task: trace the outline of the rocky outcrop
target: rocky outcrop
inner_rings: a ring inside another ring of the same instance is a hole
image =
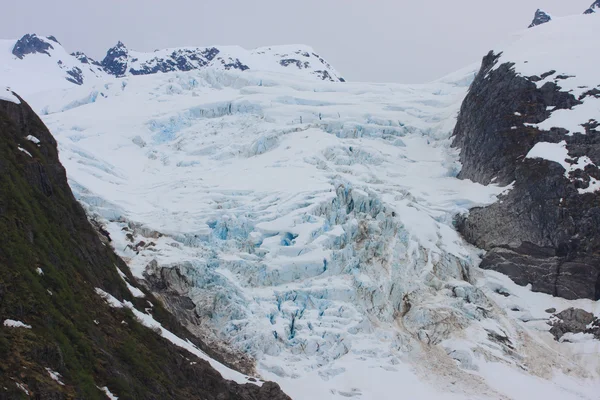
[[[129,72],[133,75],[146,75],[161,72],[184,71],[188,71],[206,66],[211,61],[219,54],[219,50],[215,48],[210,48],[202,50],[194,51],[190,49],[179,49],[174,51],[168,56],[163,58],[157,57],[152,59],[147,62],[143,63],[136,67],[130,67]]]
[[[127,71],[128,50],[124,44],[120,40],[115,46],[109,49],[105,57],[101,63],[106,72],[117,77],[124,76]]]
[[[539,25],[546,23],[551,21],[552,19],[551,15],[540,9],[538,9],[535,13],[534,18],[530,25],[529,24],[528,28],[532,28]]]
[[[589,8],[584,11],[584,14],[592,14],[598,12],[600,9],[600,0],[596,0]]]
[[[77,52],[71,53],[71,56],[75,57],[80,62],[83,64],[90,64],[99,66],[102,65],[98,62],[89,57],[84,53],[79,51]]]
[[[193,287],[193,283],[189,276],[189,269],[194,267],[185,262],[179,265],[160,266],[154,259],[147,267],[144,273],[145,283],[155,296],[160,299],[170,313],[197,337],[208,345],[201,349],[212,357],[216,358],[235,369],[249,375],[255,374],[255,361],[249,355],[224,346],[220,341],[214,339],[214,335],[210,335],[204,330],[209,322],[204,314],[211,314],[211,310],[204,310],[196,305],[188,295]]]
[[[593,314],[580,309],[570,308],[553,316],[550,322],[551,327],[550,332],[557,340],[565,340],[564,338],[565,334],[586,334],[593,335],[596,339],[600,340],[600,320]]]
[[[128,307],[111,307],[98,295],[97,287],[138,310],[145,310],[166,329],[181,337],[203,346],[166,311],[155,297],[142,287],[137,288],[144,296],[134,297],[125,282],[135,283],[127,267],[98,236],[69,187],[64,169],[59,161],[56,142],[42,122],[23,100],[19,103],[0,100],[0,259],[0,394],[0,399],[34,398],[43,399],[106,399],[105,387],[118,398],[126,399],[289,399],[276,384],[266,383],[261,386],[227,381],[207,362],[182,349],[141,324]]]
[[[27,54],[31,54],[40,53],[50,56],[48,50],[54,48],[51,44],[34,34],[25,34],[22,38],[18,40],[13,48],[12,53],[14,55],[20,59],[23,59]],[[52,40],[58,43],[54,37],[52,36],[50,40]]]
[[[600,299],[600,193],[588,190],[594,179],[600,179],[600,137],[597,133],[598,124],[592,121],[584,125],[586,134],[572,133],[556,128],[546,131],[531,125],[546,120],[552,112],[577,106],[588,96],[598,96],[594,89],[577,98],[570,93],[561,91],[560,82],[564,77],[551,70],[537,76],[526,77],[515,73],[512,63],[497,65],[499,56],[491,52],[484,59],[481,69],[476,77],[462,106],[454,133],[454,146],[460,148],[460,156],[463,167],[458,177],[485,184],[514,185],[496,203],[488,207],[472,209],[468,216],[458,218],[458,228],[468,241],[488,251],[481,264],[481,268],[492,269],[504,273],[521,285],[531,284],[534,291],[539,291],[570,299],[579,298]],[[568,162],[575,164],[580,157],[587,156],[592,162],[583,169],[568,172],[558,163],[543,159],[525,157],[535,144],[541,142],[557,143],[564,141],[570,158]],[[545,79],[543,86],[535,83]]]

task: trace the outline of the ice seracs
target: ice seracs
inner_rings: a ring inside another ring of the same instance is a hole
[[[235,48],[200,53],[174,49],[138,54],[120,46],[114,56],[123,75],[48,94],[33,94],[30,101],[56,136],[74,194],[92,216],[104,222],[116,251],[126,260],[134,275],[160,296],[191,331],[207,341],[253,358],[262,377],[277,381],[293,399],[335,398],[396,399],[401,392],[414,399],[447,398],[527,398],[542,393],[548,398],[593,398],[597,384],[597,353],[570,352],[583,349],[588,339],[575,343],[557,343],[551,333],[549,307],[560,313],[574,304],[518,286],[503,275],[477,268],[482,252],[466,243],[454,228],[456,214],[493,203],[509,188],[458,180],[458,151],[449,147],[456,116],[476,70],[472,68],[426,85],[343,83],[313,78],[318,70],[333,74],[327,65],[311,68],[319,57],[309,47],[283,46],[247,51]],[[575,74],[568,64],[539,63],[546,51],[521,50],[518,42],[504,52],[517,69],[537,62],[531,76],[557,70],[538,81],[557,79],[561,73]],[[98,292],[112,307],[129,307],[141,321],[170,337],[149,315],[107,294]],[[529,31],[535,43],[546,43],[547,25]],[[595,301],[579,300],[576,307],[595,313]],[[147,68],[158,73],[136,75]],[[560,80],[576,91],[569,79]]]

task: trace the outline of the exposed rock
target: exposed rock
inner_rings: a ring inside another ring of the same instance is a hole
[[[538,9],[535,13],[534,18],[532,22],[529,26],[528,28],[531,28],[551,21],[552,19],[551,15],[540,9]]]
[[[212,357],[229,366],[251,376],[255,372],[254,361],[246,355],[224,347],[202,329],[206,324],[202,316],[198,314],[196,304],[188,297],[189,289],[193,287],[193,283],[186,268],[194,268],[190,264],[161,266],[154,260],[147,266],[144,276],[146,284],[172,314],[193,333],[202,339],[201,349]],[[209,345],[204,345],[205,341]]]
[[[177,322],[151,293],[137,284],[124,262],[115,255],[109,246],[102,243],[79,203],[75,200],[68,184],[65,171],[59,160],[56,142],[42,122],[21,98],[20,104],[0,100],[0,244],[0,320],[11,319],[21,321],[33,329],[0,328],[0,399],[24,398],[23,387],[33,399],[95,399],[107,396],[99,388],[108,387],[115,396],[124,399],[235,399],[244,400],[289,399],[275,383],[265,383],[260,387],[253,384],[239,384],[226,380],[207,363],[140,324],[128,308],[112,308],[95,291],[99,288],[143,311],[150,301],[152,317],[177,336],[187,339],[201,347],[206,347]],[[119,274],[117,268],[124,273],[128,281],[144,293],[144,299],[134,297]],[[39,138],[39,144],[25,140],[29,135]],[[50,370],[59,377],[61,384],[49,375]],[[31,156],[19,152],[19,147],[26,149]],[[43,267],[43,275],[35,271]]]
[[[168,57],[157,57],[140,64],[138,67],[130,67],[129,72],[134,75],[142,75],[153,74],[159,72],[184,71],[188,71],[204,67],[218,55],[220,51],[214,47],[205,49],[180,49],[173,51]]]
[[[14,55],[20,59],[23,59],[25,55],[29,54],[42,53],[50,56],[49,49],[55,49],[50,43],[34,34],[25,34],[22,38],[18,40],[13,48],[12,53]],[[55,43],[57,41],[54,39]]]
[[[589,187],[591,178],[600,179],[600,170],[594,165],[600,165],[600,138],[596,133],[596,125],[588,125],[585,134],[566,135],[564,128],[546,131],[527,125],[541,122],[549,117],[551,110],[568,109],[582,103],[570,93],[562,92],[556,82],[548,82],[539,88],[535,84],[537,77],[526,77],[515,74],[512,63],[505,63],[496,67],[499,55],[490,52],[484,59],[480,72],[476,77],[462,106],[454,133],[453,145],[461,149],[460,157],[463,167],[458,177],[485,184],[496,183],[503,185],[514,183],[514,187],[489,207],[472,209],[468,217],[458,219],[457,226],[468,241],[488,251],[480,267],[504,272],[520,285],[532,284],[533,290],[567,298],[600,298],[600,196],[598,192],[579,194],[578,189]],[[588,156],[594,164],[573,173],[567,178],[563,167],[557,163],[542,159],[524,158],[537,142],[557,143],[565,140],[570,157]],[[547,77],[556,72],[549,71],[543,76]]]
[[[600,0],[596,0],[588,9],[584,11],[584,14],[592,14],[598,12],[599,9],[600,11]]]
[[[581,102],[569,93],[561,92],[555,82],[548,82],[539,90],[535,84],[536,77],[528,78],[516,75],[511,63],[502,64],[497,69],[492,70],[500,55],[490,52],[483,60],[482,66],[472,85],[468,94],[463,103],[454,132],[454,146],[461,148],[461,161],[464,165],[458,177],[469,179],[484,184],[494,182],[505,186],[514,181],[517,165],[516,160],[523,157],[536,142],[553,138],[546,136],[554,136],[554,141],[558,141],[559,133],[542,135],[536,128],[526,126],[525,123],[534,124],[544,121],[551,113],[547,110],[551,105],[553,109],[569,109]]]
[[[89,64],[101,66],[99,62],[92,59],[82,52],[77,52],[71,53],[71,57],[72,56],[76,58],[83,64]]]
[[[570,333],[576,334],[580,333],[591,334],[595,336],[595,338],[600,340],[600,320],[593,314],[580,309],[570,308],[554,316],[550,323],[553,327],[549,330],[557,340],[561,339],[565,334]]]
[[[299,69],[305,68],[309,68],[310,67],[310,63],[305,61],[305,62],[300,61],[302,60],[290,59],[284,59],[280,61],[280,65],[287,67],[287,66],[294,65]]]
[[[224,66],[226,70],[235,69],[241,70],[242,71],[250,69],[247,65],[243,64],[240,60],[236,58],[235,60],[230,59],[228,63],[226,61],[222,59],[221,61]]]
[[[115,46],[109,49],[105,57],[101,63],[106,72],[117,77],[124,76],[127,71],[128,57],[128,50],[124,44],[120,40]]]
[[[78,85],[82,85],[83,83],[83,74],[82,70],[78,67],[74,67],[66,72],[68,75],[67,80],[70,82]]]

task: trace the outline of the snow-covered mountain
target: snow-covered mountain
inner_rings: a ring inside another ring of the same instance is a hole
[[[456,230],[457,216],[499,205],[515,190],[508,165],[492,174],[463,154],[464,179],[459,179],[461,150],[478,149],[452,137],[460,111],[465,131],[473,119],[460,110],[473,79],[482,89],[475,111],[483,113],[495,92],[485,92],[488,82],[497,84],[495,70],[527,78],[529,93],[553,83],[576,98],[590,92],[575,105],[538,109],[542,101],[530,102],[533,108],[500,115],[494,106],[484,119],[497,115],[529,145],[518,160],[543,158],[565,164],[570,186],[576,169],[596,177],[588,158],[597,165],[593,142],[580,154],[567,148],[530,153],[537,130],[567,129],[561,134],[583,135],[584,123],[598,120],[595,37],[600,33],[596,15],[559,19],[519,34],[512,43],[492,52],[480,72],[477,64],[430,84],[412,85],[332,82],[316,73],[323,67],[303,69],[296,61],[321,59],[303,47],[273,48],[244,53],[220,48],[219,57],[203,51],[170,50],[141,55],[118,44],[100,64],[78,53],[76,61],[87,60],[82,86],[65,80],[75,61],[51,70],[61,83],[48,92],[29,91],[28,99],[56,137],[73,192],[90,215],[103,223],[117,253],[126,260],[134,276],[150,288],[191,331],[231,357],[252,357],[262,378],[275,381],[294,399],[397,399],[399,395],[412,399],[597,399],[600,383],[598,300],[593,297],[567,300],[520,286],[500,272],[478,268],[486,252],[469,244]],[[64,52],[59,45],[40,38],[46,45],[23,48],[23,58],[10,56],[8,66],[34,58],[56,64],[52,52]],[[10,85],[26,73],[1,73]],[[251,68],[226,67],[237,60]],[[582,187],[596,197],[596,186]],[[548,88],[541,94],[554,99]]]
[[[27,34],[18,40],[0,40],[0,75],[1,83],[9,86],[21,94],[67,88],[73,85],[92,84],[109,80],[114,77],[120,77],[160,73],[206,69],[215,70],[253,70],[268,71],[319,80],[345,82],[340,74],[310,47],[302,45],[276,46],[247,50],[237,46],[201,47],[189,47],[159,50],[151,53],[138,52],[130,50],[121,42],[108,50],[104,59],[100,61],[94,60],[81,52],[68,53],[54,36],[44,37],[33,34]]]

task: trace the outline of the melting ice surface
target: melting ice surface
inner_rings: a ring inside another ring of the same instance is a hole
[[[117,252],[127,260],[135,276],[142,278],[148,264],[175,270],[183,277],[171,287],[194,301],[203,336],[255,357],[259,375],[278,382],[293,399],[339,399],[528,398],[544,393],[546,398],[591,399],[597,391],[597,366],[573,349],[566,355],[558,351],[543,322],[531,327],[510,309],[544,319],[544,307],[566,308],[572,304],[529,292],[497,274],[477,270],[478,250],[467,245],[453,228],[454,215],[494,201],[505,188],[480,185],[454,178],[460,167],[449,139],[460,104],[475,70],[470,69],[427,85],[324,83],[269,72],[201,71],[126,78],[93,87],[82,87],[29,99],[59,141],[60,155],[75,194],[91,214],[105,221]],[[578,306],[594,309],[593,302],[580,302]],[[128,238],[126,227],[135,227]]]

